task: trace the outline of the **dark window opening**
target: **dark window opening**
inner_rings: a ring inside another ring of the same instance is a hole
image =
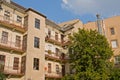
[[[36,18],[35,19],[35,28],[40,29],[40,20]]]
[[[39,70],[39,59],[38,58],[34,58],[34,62],[33,67],[34,70]]]
[[[34,46],[35,48],[39,48],[39,42],[40,44],[39,38],[35,37],[34,40]]]

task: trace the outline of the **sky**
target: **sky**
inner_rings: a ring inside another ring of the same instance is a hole
[[[25,7],[26,8],[32,8],[38,11],[46,16],[47,16],[47,18],[57,23],[62,23],[62,22],[76,19],[80,19],[83,23],[85,23],[89,21],[95,21],[96,19],[96,14],[100,14],[101,18],[106,18],[118,15],[120,15],[120,0],[12,0],[15,2]]]

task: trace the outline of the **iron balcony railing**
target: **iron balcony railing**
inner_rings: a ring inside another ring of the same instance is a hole
[[[45,53],[45,57],[46,59],[56,61],[61,62],[65,62],[69,59],[68,58],[64,53],[62,54],[58,53],[58,55],[55,55],[57,54],[50,51],[52,50],[46,50]],[[64,55],[63,56],[63,54],[64,54]]]
[[[48,35],[45,37],[45,41],[61,46],[63,46],[63,47],[66,46],[70,44],[70,41],[68,39],[67,40],[61,40],[59,37],[58,40],[55,39],[55,36],[50,36],[50,37]],[[61,41],[60,41],[61,40]]]
[[[61,45],[61,41],[60,43],[59,39],[57,40],[56,41],[54,36],[48,37],[47,35],[45,38],[45,41],[52,43],[56,45],[62,46]]]
[[[17,43],[12,41],[6,40],[2,40],[4,39],[0,38],[0,48],[4,49],[11,50],[18,52],[24,52],[24,50],[21,42],[19,43]]]
[[[9,17],[4,16],[0,15],[0,25],[3,26],[14,29],[17,29],[15,30],[22,32],[23,33],[27,30],[24,28],[26,28],[22,22],[19,22],[14,20]]]
[[[19,76],[23,76],[24,74],[25,73],[21,73],[21,67],[16,67],[15,71],[13,66],[7,66],[0,64],[0,72],[4,72],[2,73],[6,74]]]
[[[55,72],[51,71],[53,72],[47,72],[45,73],[45,77],[50,78],[62,78],[62,73],[60,72]]]

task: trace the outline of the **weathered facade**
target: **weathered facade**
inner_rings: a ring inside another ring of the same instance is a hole
[[[15,3],[10,0],[0,0],[0,71],[5,73],[4,74],[7,76],[7,80],[47,80],[51,79],[58,80],[62,78],[65,74],[70,73],[69,67],[69,63],[67,62],[68,58],[68,53],[67,46],[69,42],[68,36],[75,32],[77,32],[79,27],[80,28],[91,29],[98,30],[98,27],[97,22],[89,22],[85,24],[84,24],[78,19],[65,22],[58,24],[55,23],[50,20],[48,20],[46,16],[33,9],[29,8],[27,9]],[[117,66],[120,63],[119,58],[120,51],[119,44],[120,40],[119,36],[120,30],[119,32],[120,16],[116,16],[107,19],[101,20],[100,21],[101,26],[103,31],[111,46],[114,51],[114,55],[111,60],[115,60],[114,61]]]

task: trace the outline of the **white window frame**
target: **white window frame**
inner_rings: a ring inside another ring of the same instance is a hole
[[[112,48],[117,48],[118,47],[118,43],[117,40],[112,40],[111,43]]]
[[[114,58],[114,62],[116,65],[120,64],[120,56],[115,56]]]

